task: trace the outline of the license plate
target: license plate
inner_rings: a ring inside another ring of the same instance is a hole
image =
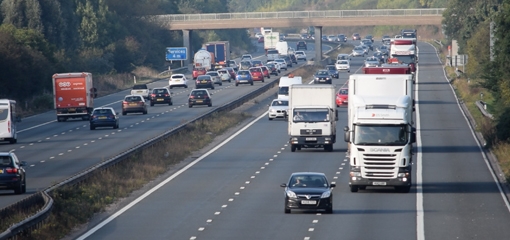
[[[165,100],[160,98],[158,99],[156,100],[158,101],[163,101]]]
[[[198,103],[202,103],[204,101],[200,100],[195,101]]]
[[[176,82],[180,82],[182,80],[175,80]]]
[[[128,105],[132,106],[136,106],[138,104],[136,103],[131,103]]]
[[[137,93],[142,93],[144,91],[137,91]]]
[[[302,199],[301,204],[306,205],[314,205],[316,204],[316,200],[303,200]]]
[[[373,182],[372,185],[385,186],[386,184],[386,182]]]
[[[321,79],[320,82],[324,82],[326,80]]]
[[[108,117],[104,116],[100,116],[99,119],[106,119]]]
[[[307,136],[306,141],[315,141],[318,139],[316,138],[308,137]]]
[[[74,108],[69,108],[68,111],[73,112],[71,111],[76,111],[76,109]]]
[[[207,83],[207,81],[201,81],[201,83]]]

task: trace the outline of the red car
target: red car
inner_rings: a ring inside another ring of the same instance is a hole
[[[259,67],[262,69],[264,77],[270,78],[270,72],[268,68],[269,67],[263,66]]]
[[[205,68],[194,68],[192,72],[192,76],[194,80],[198,78],[197,77],[201,75],[205,75],[207,71],[206,70]]]
[[[226,67],[225,69],[227,70],[230,75],[232,80],[235,80],[236,78],[236,74],[235,70],[231,67]]]
[[[338,108],[340,105],[347,104],[348,102],[348,88],[340,88],[336,95],[336,104]]]
[[[264,78],[263,71],[260,67],[251,67],[249,70],[251,74],[253,82],[254,81],[260,81],[264,82]]]

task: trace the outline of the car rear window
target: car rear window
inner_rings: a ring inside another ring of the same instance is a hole
[[[129,96],[125,98],[125,101],[128,102],[137,102],[142,101],[141,97],[137,96]]]
[[[210,76],[208,75],[200,75],[202,76],[198,76],[198,80],[210,80]]]
[[[250,72],[261,72],[261,69],[259,68],[254,68],[250,69]]]
[[[143,84],[144,85],[135,85],[134,84],[133,89],[148,89],[147,85]]]
[[[96,115],[103,115],[112,114],[112,113],[111,109],[98,109],[94,110],[93,114]]]
[[[8,109],[0,109],[0,121],[7,119],[8,115]]]
[[[214,76],[218,76],[218,73],[216,72],[208,72],[207,75]]]
[[[13,162],[10,156],[0,156],[0,167],[11,167],[13,166]]]
[[[183,75],[173,75],[172,78],[183,78]]]
[[[160,94],[168,93],[169,92],[165,89],[155,89],[154,88],[153,93]]]
[[[202,91],[193,91],[192,94],[194,96],[200,96],[207,95],[207,92],[205,91],[200,90]]]

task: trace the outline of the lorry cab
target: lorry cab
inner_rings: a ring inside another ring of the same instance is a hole
[[[16,101],[7,99],[0,99],[0,141],[7,141],[12,144],[17,143],[17,123],[22,121],[16,114]]]

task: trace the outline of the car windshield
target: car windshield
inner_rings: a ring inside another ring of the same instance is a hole
[[[348,61],[342,60],[344,61],[338,61],[337,64],[348,64]]]
[[[273,101],[272,104],[272,106],[288,106],[288,101],[282,100],[276,100],[278,101]]]
[[[326,188],[329,186],[327,181],[325,177],[322,175],[295,175],[290,179],[288,188]]]
[[[415,61],[414,56],[410,55],[393,55],[393,57],[396,57],[400,62],[409,64],[410,63],[414,63]]]
[[[134,84],[133,89],[148,89],[148,88],[145,84],[143,85],[135,85]]]
[[[267,64],[266,66],[269,68],[273,68],[276,66],[273,64]]]
[[[354,143],[360,145],[390,145],[401,146],[405,145],[408,141],[408,135],[406,132],[406,125],[356,125],[354,129]]]
[[[354,50],[361,51],[363,50],[362,47],[360,47],[358,46],[354,48]]]
[[[336,70],[335,66],[327,66],[326,69],[329,70]]]
[[[296,54],[301,55],[305,54],[304,53],[303,51],[296,51]]]
[[[329,121],[329,109],[309,108],[303,108],[301,109],[294,109],[293,114],[293,121],[296,122],[325,122]]]
[[[283,95],[288,96],[289,92],[289,87],[287,86],[283,86],[279,88],[278,95]]]
[[[339,92],[340,95],[348,95],[348,89],[340,89]]]
[[[278,54],[278,51],[276,50],[268,50],[267,54]]]
[[[142,98],[139,96],[129,96],[125,98],[125,101],[128,102],[138,102],[142,101]]]
[[[223,74],[227,74],[227,71],[225,70],[221,70],[219,71],[218,72],[218,73]]]
[[[329,72],[325,71],[319,71],[315,74],[318,75],[329,75]]]

